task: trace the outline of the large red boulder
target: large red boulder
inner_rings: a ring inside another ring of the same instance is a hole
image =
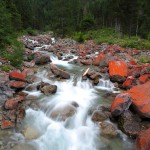
[[[109,61],[109,71],[110,79],[115,82],[120,82],[120,83],[125,81],[125,77],[127,76],[128,70],[127,64],[123,61],[117,61],[111,60],[113,61]]]
[[[110,76],[118,75],[123,76],[127,76],[128,71],[127,64],[123,61],[117,61],[111,60],[113,61],[109,61],[109,72]]]
[[[94,58],[94,60],[93,64],[97,66],[101,63],[100,62],[105,60],[106,56],[105,54],[101,53],[99,55]]]
[[[23,73],[16,71],[11,72],[9,74],[9,78],[12,80],[22,81],[26,81],[26,75]]]
[[[116,117],[120,115],[126,110],[130,107],[131,103],[132,103],[130,95],[127,93],[123,93],[118,95],[117,95],[115,99],[113,101],[111,107],[111,112],[112,116]]]
[[[138,138],[137,139],[136,149],[139,150],[150,150],[150,127],[149,129],[142,131]]]
[[[150,81],[147,82],[147,83],[140,85],[135,86],[133,87],[129,90],[128,91],[128,92],[132,98],[132,104],[133,104],[135,109],[139,114],[140,115],[144,117],[150,118]]]

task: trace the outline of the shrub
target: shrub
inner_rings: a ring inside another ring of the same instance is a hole
[[[12,68],[12,66],[8,65],[2,65],[1,67],[0,65],[1,70],[7,72],[9,72]]]
[[[141,58],[140,61],[142,63],[150,63],[150,59],[148,58]]]
[[[23,45],[19,42],[15,40],[14,40],[13,44],[11,49],[13,49],[11,51],[7,50],[10,52],[4,52],[3,56],[9,60],[11,65],[17,68],[21,67],[23,59],[24,50],[23,49]]]
[[[79,42],[80,43],[84,42],[83,33],[81,32],[75,32],[74,37],[73,35],[73,39]]]

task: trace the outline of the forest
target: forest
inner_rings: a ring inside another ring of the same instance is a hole
[[[150,10],[149,8],[150,4],[150,0],[88,0],[66,0],[68,1],[60,0],[20,0],[22,1],[14,0],[1,0],[0,3],[0,46],[1,48],[10,43],[13,36],[14,38],[14,34],[19,33],[25,30],[29,32],[29,34],[33,30],[47,31],[51,30],[58,34],[63,36],[77,32],[86,32],[92,30],[96,30],[106,28],[114,28],[115,32],[119,32],[121,39],[124,35],[131,36],[138,36],[143,39],[150,39]]]

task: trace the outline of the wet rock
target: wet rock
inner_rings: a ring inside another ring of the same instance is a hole
[[[22,89],[26,87],[27,85],[27,83],[26,82],[18,81],[10,81],[9,84],[10,87],[16,89]]]
[[[124,81],[125,83],[126,78],[122,76],[118,75],[114,75],[110,77],[110,80],[113,82],[121,83],[121,85]]]
[[[40,136],[37,130],[34,128],[30,126],[27,127],[22,131],[25,138],[25,139],[30,140],[36,139]]]
[[[104,60],[105,62],[106,55],[102,53],[99,54],[99,55],[94,58],[93,64],[97,66],[101,65],[99,64],[102,63]]]
[[[5,105],[5,109],[12,109],[16,108],[18,104],[18,100],[17,100],[13,98],[11,99],[6,100]]]
[[[9,98],[13,97],[14,92],[15,94],[14,90],[13,90],[9,87],[7,86],[9,85],[1,84],[0,85],[0,104],[4,104],[2,103],[8,98]]]
[[[41,88],[41,92],[42,92],[46,95],[52,94],[56,93],[57,89],[57,86],[55,85],[48,85],[46,86],[45,86]]]
[[[1,129],[6,129],[15,127],[15,126],[14,122],[12,122],[8,120],[2,120],[1,125]]]
[[[47,55],[42,55],[38,56],[35,56],[34,61],[35,59],[35,64],[38,65],[43,65],[48,63],[52,61],[51,60],[49,56]]]
[[[14,146],[12,150],[35,150],[37,149],[32,146],[33,145],[26,144],[19,144],[15,146]]]
[[[89,60],[80,60],[80,62],[84,65],[92,65],[93,62],[92,59],[87,59]]]
[[[64,79],[70,79],[70,77],[69,73],[63,70],[58,68],[56,65],[52,64],[50,64],[51,72],[52,70],[53,74]]]
[[[103,123],[99,123],[99,126],[101,130],[101,135],[105,137],[111,138],[116,137],[118,133],[117,132],[117,128],[112,124],[108,122],[101,122]]]
[[[22,91],[18,93],[18,95],[23,96],[24,96],[24,97],[28,95],[28,93]]]
[[[50,116],[51,118],[65,121],[66,119],[74,115],[76,111],[76,107],[74,107],[74,106],[70,104],[65,104],[67,105],[59,106],[55,106],[52,110],[50,114]]]
[[[30,84],[32,85],[28,85],[25,90],[30,91],[36,90],[37,89],[37,85],[35,84]]]
[[[125,77],[127,76],[128,70],[126,63],[123,61],[109,61],[109,72],[110,78],[113,82],[117,82],[121,83],[125,81]]]
[[[101,77],[100,73],[96,72],[90,76],[88,77],[93,80],[94,80]]]
[[[141,119],[137,116],[132,113],[132,112],[128,110],[126,111],[119,117],[118,126],[123,132],[129,136],[134,137],[135,137],[139,134],[141,129],[140,124]]]
[[[73,105],[75,107],[79,107],[79,104],[76,102],[74,101],[70,104]]]
[[[111,113],[113,117],[116,117],[120,115],[121,115],[126,109],[127,111],[130,106],[132,102],[131,100],[131,96],[127,93],[123,93],[118,95],[117,95],[115,99],[113,101],[111,107]]]
[[[140,85],[135,86],[131,88],[131,89],[127,91],[132,98],[132,102],[134,106],[136,112],[143,117],[145,117],[150,118],[150,93],[149,95],[150,91],[150,81],[147,82],[147,83]]]
[[[15,71],[9,73],[9,77],[11,80],[22,81],[26,81],[26,75],[23,73]]]
[[[92,121],[97,122],[101,122],[109,118],[110,114],[110,112],[106,111],[99,110],[95,110],[92,115]]]
[[[46,95],[52,94],[56,93],[57,89],[57,86],[56,85],[52,85],[48,83],[41,82],[40,85],[37,86],[38,91],[39,90]]]
[[[150,150],[150,128],[141,132],[137,139],[136,149],[139,150]]]
[[[96,85],[99,83],[99,77],[98,77],[93,80],[93,84]]]

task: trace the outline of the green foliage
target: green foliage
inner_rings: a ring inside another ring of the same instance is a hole
[[[123,47],[129,48],[146,49],[150,49],[150,41],[148,40],[144,40],[139,38],[141,37],[137,37],[133,36],[129,38],[128,36],[124,36],[124,38],[120,38],[120,36],[119,32],[115,32],[115,30],[111,28],[106,28],[102,29],[96,30],[85,32],[77,32],[73,37],[73,39],[77,40],[79,43],[80,41],[82,42],[86,40],[90,40],[91,39],[95,41],[95,42],[99,44],[104,43],[113,44],[117,44]]]
[[[31,36],[36,36],[38,34],[36,30],[35,30],[30,27],[31,28],[27,28],[26,31],[26,33]]]
[[[88,15],[84,17],[81,23],[81,28],[80,26],[81,30],[85,31],[83,30],[92,30],[90,29],[94,28],[95,23],[94,20],[94,19],[91,14],[88,14]]]
[[[5,3],[1,1],[0,4],[0,49],[4,47],[5,47],[6,44],[10,44],[9,36],[10,37],[12,33],[11,17],[11,15],[6,8],[6,7]]]
[[[9,52],[5,52],[3,55],[3,57],[7,58],[10,62],[11,65],[17,68],[21,67],[23,59],[24,50],[23,49],[23,45],[19,42],[15,40],[12,42],[13,46],[12,44],[12,48],[11,52],[7,53]]]
[[[81,32],[75,32],[73,36],[73,39],[80,43],[84,42],[83,33]]]
[[[0,66],[0,68],[2,71],[9,72],[12,68],[12,66],[10,65],[4,65]]]
[[[142,63],[150,63],[150,58],[141,58],[140,61]]]

